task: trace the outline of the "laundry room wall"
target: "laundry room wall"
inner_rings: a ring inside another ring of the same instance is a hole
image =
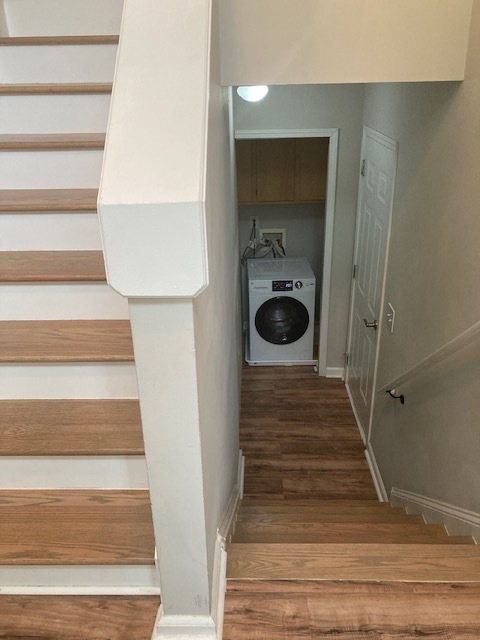
[[[307,129],[336,128],[340,129],[333,252],[327,356],[327,368],[343,367],[346,345],[357,196],[363,109],[364,89],[362,85],[290,85],[286,86],[272,86],[264,99],[256,103],[248,103],[235,95],[234,104],[234,122],[236,131],[249,131],[275,129]],[[298,216],[294,231],[289,235],[287,230],[287,248],[290,256],[294,246],[308,250],[313,236],[307,236],[307,215],[301,224],[302,215],[299,210],[294,216]],[[323,237],[320,232],[316,245],[314,262],[323,261]],[[240,236],[243,243],[244,216],[252,216],[240,211]],[[263,212],[258,211],[261,226]],[[298,229],[298,241],[294,239],[296,235]],[[303,249],[302,254],[308,256]]]
[[[258,224],[257,230],[264,229],[285,229],[285,248],[287,257],[306,257],[309,261],[316,278],[317,288],[321,285],[323,270],[323,253],[325,218],[325,203],[283,204],[243,205],[239,206],[239,230],[240,252],[246,247],[252,229],[251,218],[256,216]],[[246,268],[242,267],[242,300],[247,300]],[[247,304],[242,304],[242,316],[245,323],[248,319],[248,311]],[[319,299],[317,295],[315,317],[317,324],[319,319]]]

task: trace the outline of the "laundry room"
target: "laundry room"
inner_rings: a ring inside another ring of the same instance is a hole
[[[313,341],[315,345],[304,364],[318,359],[320,375],[342,375],[348,317],[349,292],[352,257],[361,132],[361,110],[364,89],[356,85],[344,86],[299,86],[271,87],[264,99],[258,102],[245,101],[235,93],[233,101],[237,174],[239,249],[242,260],[242,315],[245,338],[249,338],[249,288],[248,261],[306,258],[315,278],[315,294],[313,318]],[[303,288],[305,272],[298,278],[285,267],[284,272],[278,279]],[[249,364],[275,364],[276,357],[269,363],[270,354],[275,354],[275,347],[260,357],[262,361]],[[284,311],[276,308],[272,311],[277,325]],[[284,363],[300,363],[297,353],[293,353]],[[277,291],[275,297],[286,296],[289,292]],[[301,292],[294,289],[293,298],[298,298]],[[277,337],[279,342],[287,337],[283,333]],[[282,347],[282,355],[288,352]]]
[[[297,290],[290,291],[290,296],[298,297],[305,292],[299,290],[302,275],[313,275],[315,280],[311,294],[314,308],[310,321],[312,332],[311,338],[318,350],[318,336],[320,297],[314,292],[321,284],[322,280],[327,172],[329,138],[320,137],[306,138],[287,138],[237,139],[236,144],[237,176],[237,189],[239,208],[239,236],[242,265],[242,297],[244,301],[242,311],[244,327],[248,327],[249,319],[247,260],[268,260],[283,260],[282,278],[287,282],[296,277]],[[305,258],[313,274],[292,269],[290,258]],[[282,360],[286,358],[286,347],[281,345]],[[313,352],[308,354],[307,360],[316,359]],[[280,275],[276,273],[276,283]]]

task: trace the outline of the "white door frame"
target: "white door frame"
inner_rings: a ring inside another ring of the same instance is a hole
[[[349,364],[345,367],[345,380],[347,392],[349,396],[352,409],[354,413],[361,437],[367,446],[370,441],[372,422],[375,400],[379,355],[379,349],[382,332],[382,320],[384,311],[386,276],[388,262],[391,232],[395,189],[395,176],[394,181],[392,200],[390,209],[387,233],[386,248],[383,272],[383,280],[380,303],[380,311],[378,319],[377,342],[377,347],[375,357],[372,390],[372,401],[367,429],[367,433],[363,433],[362,427],[353,402],[348,382]],[[359,185],[356,216],[356,224],[354,248],[354,257],[353,264],[357,264],[359,226],[361,186],[360,182],[362,179],[361,170],[361,166],[364,156],[366,133],[371,137],[375,138],[393,150],[396,156],[396,162],[398,162],[398,141],[364,125],[362,133],[362,143],[359,172]],[[350,306],[348,332],[348,342],[347,353],[351,355],[351,348],[353,329],[353,306],[354,298],[355,280],[352,278],[350,298]],[[396,173],[397,163],[394,169]]]
[[[235,139],[299,138],[309,138],[320,137],[329,138],[327,178],[327,190],[325,206],[325,225],[323,271],[321,295],[320,300],[319,345],[319,353],[318,372],[320,376],[326,376],[328,371],[327,366],[327,348],[328,342],[331,278],[333,247],[333,240],[335,205],[337,173],[339,128],[322,128],[320,129],[242,130],[235,130]]]

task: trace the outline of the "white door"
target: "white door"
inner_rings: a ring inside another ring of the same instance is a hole
[[[373,400],[377,361],[377,348],[381,327],[381,319],[386,262],[396,169],[397,147],[396,142],[366,127],[363,134],[362,153],[362,166],[359,189],[357,216],[355,259],[349,338],[349,358],[346,374],[346,382],[358,421],[366,439],[368,434]]]

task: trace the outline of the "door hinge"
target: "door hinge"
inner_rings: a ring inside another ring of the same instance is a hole
[[[354,264],[353,267],[353,271],[352,275],[353,279],[355,279],[357,278],[358,270],[358,264]]]
[[[362,161],[361,170],[361,174],[364,178],[365,174],[365,170],[366,160],[364,159]]]
[[[348,366],[350,362],[350,353],[344,353],[344,356],[345,366]]]

